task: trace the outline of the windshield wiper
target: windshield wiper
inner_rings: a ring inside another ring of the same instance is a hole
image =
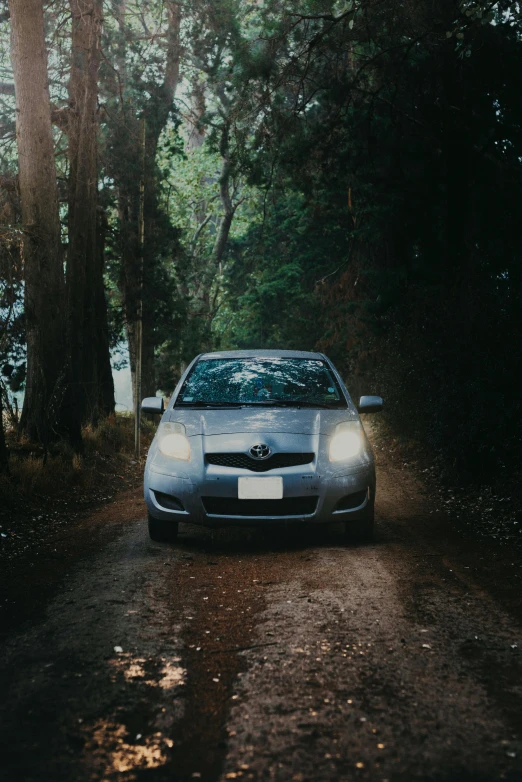
[[[303,407],[309,408],[330,409],[338,409],[344,406],[341,404],[336,404],[316,403],[307,401],[299,400],[294,401],[290,400],[272,400],[267,399],[253,402],[230,402],[224,401],[220,402],[216,402],[201,400],[196,400],[189,402],[176,402],[175,407],[191,408],[238,409],[249,407],[256,407],[267,408],[274,407],[299,409]]]
[[[282,400],[275,400],[267,399],[251,402],[246,402],[242,403],[242,407],[299,407],[301,403],[297,402]]]
[[[242,406],[247,407],[249,406],[254,407],[279,407],[300,409],[304,407],[309,408],[332,409],[339,409],[343,404],[335,404],[335,405],[323,403],[317,403],[301,400],[260,400],[262,401],[243,403]]]
[[[177,407],[202,408],[239,408],[243,405],[240,404],[242,403],[222,401],[224,402],[214,402],[202,400],[196,400],[189,402],[178,402],[173,406]]]
[[[303,401],[299,401],[297,404],[303,407],[309,408],[330,409],[340,409],[345,407],[341,401],[334,403],[326,403]]]

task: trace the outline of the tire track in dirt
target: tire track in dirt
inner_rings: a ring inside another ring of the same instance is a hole
[[[344,549],[325,545],[315,549],[312,572],[292,569],[293,583],[271,589],[257,637],[271,632],[279,638],[284,655],[274,649],[246,651],[248,670],[238,687],[239,698],[229,723],[231,742],[222,778],[293,780],[469,780],[522,779],[520,728],[522,669],[520,655],[521,627],[481,585],[474,583],[471,589],[443,560],[446,551],[451,565],[463,541],[436,535],[413,483],[393,472],[381,474],[378,501],[381,541],[372,547]],[[483,550],[474,553],[480,560]]]
[[[135,495],[106,510],[108,525],[104,531],[102,511],[93,516],[92,536],[85,520],[77,537],[64,544],[46,592],[34,593],[40,578],[45,585],[46,566],[28,580],[18,624],[14,610],[2,658],[0,714],[3,766],[8,781],[105,780],[109,782],[236,779],[313,780],[470,780],[522,779],[520,732],[521,690],[519,602],[506,564],[509,553],[487,552],[453,533],[447,522],[429,515],[429,502],[411,477],[384,465],[380,472],[378,542],[371,546],[347,546],[338,531],[329,529],[208,530],[182,525],[179,542],[170,546],[150,542]],[[10,595],[17,595],[13,578]]]

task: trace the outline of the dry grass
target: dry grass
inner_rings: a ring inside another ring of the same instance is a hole
[[[10,453],[9,476],[0,476],[0,506],[13,507],[19,500],[28,501],[38,497],[55,497],[70,491],[84,495],[99,488],[104,479],[123,471],[134,459],[134,419],[126,415],[114,415],[102,421],[97,428],[87,427],[83,430],[84,455],[75,454],[68,444],[63,442],[56,444],[44,461],[42,449],[23,441],[17,443],[9,433],[7,437]],[[146,453],[156,425],[144,420],[142,428],[142,455]]]

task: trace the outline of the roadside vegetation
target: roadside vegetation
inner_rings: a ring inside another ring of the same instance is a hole
[[[93,512],[98,506],[139,485],[143,466],[134,457],[134,418],[128,415],[116,414],[101,421],[97,427],[85,426],[82,431],[84,447],[81,456],[65,441],[57,441],[44,458],[42,447],[24,437],[18,437],[15,429],[7,427],[8,470],[0,475],[0,557],[8,559],[15,558],[22,552],[53,540],[59,530],[87,512]],[[145,420],[142,424],[142,445],[145,453],[153,436],[155,425]]]
[[[119,464],[124,466],[134,455],[134,420],[129,416],[114,415],[101,422],[95,429],[89,426],[85,427],[82,431],[84,450],[82,454],[76,453],[66,441],[58,441],[44,459],[43,449],[31,442],[25,437],[17,439],[15,430],[7,430],[7,445],[9,452],[9,474],[0,478],[0,502],[7,505],[13,501],[13,487],[19,496],[31,499],[38,495],[53,496],[75,489],[81,494],[97,490],[96,484],[99,479],[100,465],[109,460],[115,470]]]
[[[17,392],[26,395],[17,428],[22,439],[16,444],[7,432],[9,459],[0,436],[0,465],[5,497],[22,485],[44,487],[54,468],[68,485],[91,480],[85,466],[96,452],[112,458],[115,407],[110,362],[127,345],[136,397],[171,391],[189,359],[202,350],[254,347],[324,350],[341,369],[353,394],[380,393],[386,401],[385,423],[390,441],[406,442],[413,458],[431,464],[448,489],[486,498],[516,526],[521,507],[522,403],[516,380],[521,371],[522,235],[518,219],[522,198],[522,12],[519,2],[350,0],[261,0],[194,0],[59,0],[43,7],[39,0],[12,0],[0,4],[0,367],[6,411]]]

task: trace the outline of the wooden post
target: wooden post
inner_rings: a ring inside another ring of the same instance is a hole
[[[146,152],[146,123],[145,116],[142,116],[141,123],[142,169],[140,184],[139,221],[138,229],[139,233],[139,293],[136,334],[135,409],[135,459],[140,460],[140,438],[142,369],[143,331],[143,287],[144,265],[145,219],[144,213],[145,201],[145,174]]]

